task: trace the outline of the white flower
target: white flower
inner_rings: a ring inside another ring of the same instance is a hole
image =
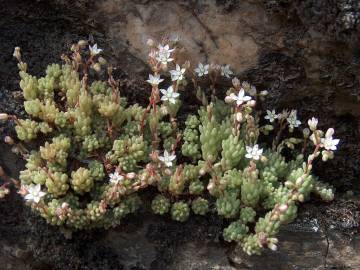
[[[338,148],[336,147],[340,140],[338,139],[333,139],[332,135],[334,134],[334,130],[333,128],[329,128],[326,133],[325,136],[325,138],[321,138],[321,143],[323,147],[327,150],[335,150]]]
[[[89,49],[92,56],[94,56],[102,52],[103,50],[97,47],[97,44],[92,45],[94,46],[89,45]]]
[[[297,118],[297,112],[296,110],[292,110],[290,113],[290,114],[287,118],[287,120],[291,129],[292,129],[299,126],[301,123]]]
[[[109,175],[110,181],[110,183],[115,184],[117,184],[123,180],[124,180],[124,176],[120,175],[116,170],[114,173],[110,173]]]
[[[312,118],[308,120],[308,125],[310,128],[310,130],[315,131],[317,127],[318,121],[318,119],[314,117],[312,117]]]
[[[197,68],[194,69],[194,70],[197,74],[198,77],[202,77],[203,75],[207,75],[209,71],[209,64],[202,65],[204,64],[200,63],[199,63]]]
[[[234,73],[230,70],[230,66],[228,65],[224,65],[226,66],[221,66],[221,75],[225,77],[230,78],[230,74],[231,75]]]
[[[155,75],[149,74],[149,79],[146,81],[153,86],[156,86],[164,80],[165,79],[161,79],[160,76],[161,75]]]
[[[162,101],[168,101],[173,104],[177,103],[176,102],[177,97],[178,98],[180,94],[176,92],[174,92],[173,86],[169,86],[167,90],[163,89],[160,89],[160,90],[163,95],[161,98]]]
[[[278,117],[278,114],[276,114],[275,110],[269,111],[271,110],[267,110],[267,114],[264,118],[270,121],[271,124],[275,119],[279,118]]]
[[[252,100],[250,96],[245,96],[245,92],[243,88],[241,88],[238,94],[238,95],[233,94],[233,93],[228,96],[228,99],[230,99],[237,102],[235,103],[239,106],[245,102]]]
[[[256,145],[252,146],[254,147],[246,146],[247,155],[246,153],[245,157],[250,159],[259,160],[263,152],[263,149],[259,149],[259,147],[257,143]]]
[[[186,70],[185,68],[181,68],[177,63],[176,65],[176,70],[171,70],[170,72],[172,81],[180,81],[184,79],[184,75]]]
[[[169,62],[173,61],[173,58],[170,57],[172,51],[173,53],[174,49],[170,49],[168,44],[164,46],[160,45],[159,44],[158,49],[156,56],[156,60],[160,62],[165,65]]]
[[[25,197],[26,200],[29,201],[37,203],[41,200],[42,197],[46,195],[46,193],[41,191],[41,185],[39,184],[35,185],[32,185],[27,187],[27,191],[28,193]]]
[[[160,161],[162,161],[165,165],[166,167],[170,167],[172,166],[172,162],[176,157],[176,155],[170,155],[167,151],[166,149],[163,156],[160,156],[158,157]]]

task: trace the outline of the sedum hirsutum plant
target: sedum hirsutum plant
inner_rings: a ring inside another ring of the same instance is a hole
[[[259,254],[264,247],[276,250],[278,241],[276,237],[281,225],[293,221],[297,214],[298,204],[309,199],[312,193],[326,201],[333,200],[333,187],[319,181],[312,173],[313,162],[321,157],[323,161],[331,159],[339,141],[333,138],[334,131],[331,127],[325,132],[317,128],[318,119],[312,118],[302,130],[296,110],[278,112],[267,110],[265,115],[261,114],[257,101],[265,98],[268,91],[259,91],[253,86],[234,77],[229,65],[204,64],[200,63],[193,69],[188,61],[179,63],[180,44],[170,40],[157,45],[149,39],[149,64],[152,71],[147,81],[151,87],[148,105],[130,104],[120,91],[118,84],[112,76],[112,68],[100,54],[102,50],[95,45],[89,47],[86,41],[80,41],[71,47],[71,54],[62,56],[63,64],[52,64],[47,67],[45,76],[38,78],[27,73],[27,66],[21,59],[20,48],[15,49],[14,55],[18,60],[25,108],[29,119],[18,119],[13,115],[1,114],[1,118],[15,121],[17,136],[22,143],[14,143],[14,148],[26,158],[26,167],[20,174],[21,187],[19,192],[30,206],[51,224],[78,229],[116,226],[127,214],[135,212],[141,205],[140,191],[151,186],[155,187],[151,208],[155,214],[166,215],[179,222],[185,222],[192,214],[205,215],[210,212],[216,213],[229,222],[223,233],[224,241],[236,241],[247,254]],[[177,116],[181,110],[181,95],[188,83],[192,83],[200,104],[197,113],[188,115],[184,123],[179,123]],[[217,81],[221,78],[231,83],[224,100],[217,98]],[[43,143],[38,150],[27,151],[25,145],[36,138]],[[105,82],[100,79],[105,72],[108,78]]]

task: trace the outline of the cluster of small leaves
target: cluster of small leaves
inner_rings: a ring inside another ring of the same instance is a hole
[[[233,74],[228,65],[200,64],[191,72],[189,61],[182,64],[176,63],[177,43],[155,45],[150,39],[149,63],[153,73],[148,76],[151,92],[148,106],[128,105],[126,99],[122,97],[108,67],[108,83],[90,79],[93,72],[101,73],[106,61],[97,55],[102,51],[95,46],[90,46],[90,53],[85,50],[86,41],[81,41],[73,46],[71,56],[64,56],[65,65],[51,64],[43,78],[37,78],[28,74],[18,50],[17,55],[26,110],[31,119],[16,119],[16,131],[20,140],[27,142],[34,139],[41,133],[47,140],[39,150],[26,153],[26,169],[21,172],[20,178],[22,186],[20,191],[32,208],[38,211],[49,223],[80,229],[116,226],[124,216],[137,210],[141,202],[137,195],[139,190],[152,186],[156,187],[159,193],[155,195],[151,205],[153,212],[160,215],[169,215],[174,221],[185,222],[192,214],[205,215],[211,211],[230,221],[222,236],[227,241],[237,241],[248,254],[259,254],[265,246],[273,250],[277,249],[277,234],[281,225],[293,221],[297,213],[297,204],[309,199],[311,192],[327,201],[334,199],[332,187],[318,181],[311,173],[313,160],[321,155],[324,161],[331,158],[339,140],[333,138],[333,128],[325,132],[317,129],[317,118],[310,119],[301,139],[293,137],[293,131],[301,125],[294,110],[279,113],[269,110],[264,118],[255,109],[257,99],[263,99],[268,91],[258,92],[254,86],[234,78],[224,102],[216,98],[216,78],[230,78]],[[176,115],[181,106],[181,94],[190,78],[196,90],[196,96],[202,104],[197,114],[188,116],[183,131],[179,128]],[[200,82],[208,76],[211,85],[206,85],[213,91],[210,100],[202,90]],[[159,84],[167,83],[160,77],[170,70],[171,83],[166,89],[160,89]],[[274,138],[271,147],[260,143],[261,137],[270,135]],[[286,158],[281,154],[286,147],[292,158]],[[269,211],[263,216],[259,216],[263,209]],[[313,152],[306,159],[304,153]],[[268,121],[263,127],[259,124]]]

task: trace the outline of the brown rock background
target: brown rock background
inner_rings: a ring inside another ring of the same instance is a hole
[[[224,222],[217,217],[193,218],[184,225],[155,217],[146,212],[130,218],[116,230],[83,232],[75,233],[71,239],[65,239],[58,229],[47,225],[24,208],[19,197],[13,194],[0,203],[0,269],[72,269],[287,269],[360,269],[360,256],[358,231],[360,218],[359,203],[355,198],[359,194],[360,114],[360,2],[355,0],[241,0],[215,1],[108,0],[94,1],[42,0],[38,1],[22,0],[0,0],[0,102],[0,111],[23,115],[21,100],[14,97],[14,93],[19,89],[16,65],[11,56],[14,46],[20,46],[31,70],[36,75],[40,75],[48,63],[58,61],[61,53],[73,42],[92,35],[101,48],[106,49],[106,55],[118,68],[117,75],[126,94],[136,100],[144,100],[143,86],[148,70],[146,63],[146,39],[178,35],[186,49],[183,53],[195,63],[202,61],[230,64],[240,79],[250,81],[260,89],[269,89],[269,100],[263,105],[268,108],[297,108],[302,119],[315,115],[321,119],[320,126],[336,128],[336,137],[341,138],[341,146],[334,160],[317,167],[316,175],[336,186],[338,199],[331,205],[313,201],[303,206],[299,218],[295,223],[284,228],[280,235],[281,244],[277,252],[265,252],[262,256],[248,257],[222,241],[220,232]],[[11,175],[16,177],[23,164],[5,144],[0,143],[0,164]],[[1,137],[13,133],[12,124],[0,124]],[[344,199],[343,193],[350,190],[355,197]]]

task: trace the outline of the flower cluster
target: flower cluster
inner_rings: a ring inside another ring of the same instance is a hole
[[[296,110],[279,112],[268,110],[264,118],[254,109],[258,99],[266,98],[267,90],[258,92],[255,87],[234,77],[223,101],[216,97],[216,78],[231,78],[233,74],[228,65],[200,64],[191,72],[189,61],[181,64],[177,60],[177,44],[170,41],[157,45],[152,41],[147,42],[150,46],[149,63],[152,71],[147,81],[151,86],[149,104],[143,107],[138,104],[129,105],[125,97],[121,96],[117,84],[112,75],[112,68],[107,65],[107,81],[89,80],[95,72],[104,77],[103,67],[107,61],[99,56],[102,50],[95,45],[87,47],[86,40],[73,45],[71,55],[63,57],[65,61],[64,65],[53,64],[48,66],[45,77],[38,78],[30,75],[18,49],[15,55],[18,60],[25,107],[30,119],[21,119],[5,114],[0,114],[1,119],[15,120],[18,139],[26,143],[46,133],[45,142],[37,151],[27,151],[22,143],[14,143],[26,160],[26,167],[20,174],[21,187],[19,192],[30,206],[51,224],[78,229],[116,226],[127,215],[136,211],[141,206],[140,191],[151,186],[156,190],[151,206],[155,214],[170,215],[173,220],[184,222],[193,214],[204,215],[212,210],[229,221],[229,226],[224,229],[223,237],[227,241],[235,241],[249,254],[259,254],[263,248],[277,249],[277,234],[281,224],[291,222],[296,216],[298,204],[308,199],[312,193],[326,201],[333,200],[333,191],[330,186],[317,180],[311,173],[314,160],[321,155],[323,161],[331,159],[339,143],[332,128],[324,132],[317,128],[318,121],[315,117],[308,121],[309,128],[303,128],[303,138],[292,137],[293,131],[301,126]],[[187,80],[193,82],[200,105],[197,113],[188,115],[185,123],[179,124],[177,115],[181,105],[181,91],[185,91]],[[268,146],[261,137],[271,134],[273,139],[272,145]],[[285,147],[289,148],[286,160],[282,154]],[[203,88],[211,89],[211,98],[206,94]],[[159,84],[166,85],[165,89],[159,88]],[[304,157],[310,150],[310,156]]]

